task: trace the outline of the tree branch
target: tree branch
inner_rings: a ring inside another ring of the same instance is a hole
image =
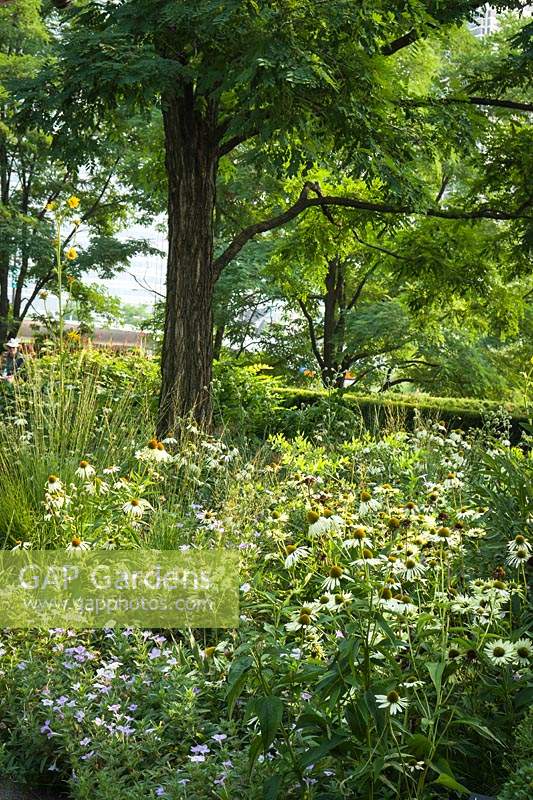
[[[323,370],[325,365],[319,350],[317,342],[314,324],[312,317],[307,308],[303,300],[298,298],[297,301],[308,324],[309,331],[312,349],[316,359],[321,369]]]
[[[418,32],[413,29],[382,47],[381,52],[382,55],[389,56],[408,46],[418,40],[419,36]]]
[[[240,134],[232,137],[225,142],[221,143],[218,149],[218,156],[219,158],[228,154],[239,145],[252,138],[260,134],[258,130],[254,130],[247,133]]]
[[[401,100],[400,104],[405,106],[416,107],[421,107],[437,105],[466,104],[493,107],[504,108],[531,113],[533,112],[533,104],[504,98],[493,98],[477,96],[461,97],[452,97],[430,98],[422,100],[412,99]]]
[[[483,207],[469,211],[453,209],[430,208],[425,210],[420,210],[406,206],[396,206],[385,203],[377,203],[350,197],[322,196],[318,184],[307,182],[295,203],[277,216],[252,224],[239,233],[225,250],[213,263],[214,278],[217,279],[225,266],[239,253],[246,243],[258,235],[285,225],[310,207],[340,206],[380,214],[409,214],[451,219],[467,220],[484,219],[509,220],[530,217],[521,213],[505,211]],[[319,196],[309,197],[310,191]]]

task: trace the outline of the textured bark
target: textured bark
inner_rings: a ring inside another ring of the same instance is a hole
[[[199,111],[192,87],[185,87],[183,94],[167,94],[163,100],[163,114],[168,182],[168,202],[169,244],[167,268],[167,299],[161,369],[162,377],[158,430],[160,437],[176,432],[181,418],[192,415],[199,426],[210,426],[212,412],[211,395],[213,311],[213,295],[215,280],[213,266],[213,226],[218,158],[216,134],[216,110],[205,103]]]
[[[9,330],[8,319],[10,307],[9,296],[9,280],[8,259],[7,254],[0,251],[0,351],[9,336]]]
[[[325,280],[326,292],[324,298],[324,326],[322,364],[322,378],[325,386],[334,386],[341,389],[344,385],[344,375],[341,363],[344,349],[345,325],[345,269],[341,257],[337,256],[328,261],[328,269]]]

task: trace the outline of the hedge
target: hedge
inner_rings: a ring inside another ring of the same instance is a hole
[[[340,402],[360,411],[366,426],[372,430],[378,429],[394,420],[401,420],[402,426],[411,430],[417,416],[440,420],[450,428],[460,428],[464,430],[483,427],[489,414],[506,414],[510,421],[510,437],[513,444],[518,443],[523,431],[523,423],[532,422],[526,411],[509,403],[469,398],[454,398],[419,396],[363,395],[344,390],[337,390],[329,393],[325,390],[311,390],[289,387],[279,387],[275,390],[281,406],[288,409],[302,408],[323,401],[330,397],[333,402]]]

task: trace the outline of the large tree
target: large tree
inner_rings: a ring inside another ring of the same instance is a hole
[[[126,222],[132,203],[131,194],[118,180],[123,148],[121,136],[127,133],[123,120],[115,117],[82,141],[74,129],[64,136],[57,126],[58,110],[55,95],[45,83],[35,80],[37,76],[55,62],[59,45],[56,20],[47,6],[41,11],[41,0],[12,0],[0,7],[0,349],[7,337],[14,335],[40,292],[46,289],[57,290],[57,277],[54,270],[54,251],[55,221],[53,215],[47,212],[46,205],[76,195],[81,201],[78,212],[80,224],[65,224],[62,232],[64,244],[69,247],[80,233],[84,243],[77,260],[70,263],[69,276],[77,278],[78,295],[82,288],[79,282],[87,271],[96,270],[104,279],[126,265],[133,253],[153,251],[143,240],[119,240],[115,234]]]
[[[482,191],[471,196],[468,207],[436,206],[424,174],[416,171],[421,154],[425,163],[436,139],[471,134],[478,118],[500,106],[517,115],[531,108],[508,87],[504,96],[496,90],[492,95],[472,94],[459,78],[453,86],[413,94],[397,53],[430,35],[446,36],[450,25],[459,24],[474,12],[478,0],[421,1],[381,0],[355,3],[351,0],[194,0],[118,0],[111,2],[57,0],[56,5],[66,7],[62,71],[54,78],[63,102],[61,124],[66,128],[95,125],[121,105],[135,110],[159,107],[163,118],[168,189],[168,234],[167,300],[163,349],[159,431],[164,434],[175,428],[181,415],[192,412],[200,423],[209,423],[211,412],[210,396],[214,289],[221,272],[251,239],[290,222],[313,205],[327,209],[334,204],[381,216],[418,214],[443,218],[509,219],[527,216],[530,200],[517,191],[500,191],[493,204]],[[251,149],[262,172],[296,173],[308,163],[335,152],[339,168],[362,180],[365,188],[358,197],[323,196],[319,186],[306,181],[297,196],[237,233],[222,253],[214,253],[214,216],[220,163],[244,145]],[[499,5],[517,8],[525,5],[517,0]]]

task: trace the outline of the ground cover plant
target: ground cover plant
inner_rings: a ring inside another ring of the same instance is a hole
[[[3,547],[77,550],[120,547],[165,549],[226,548],[240,552],[241,621],[238,630],[148,631],[137,630],[3,632],[0,645],[0,775],[64,787],[73,798],[278,798],[417,798],[458,797],[474,790],[508,798],[528,795],[532,644],[527,593],[531,514],[531,457],[526,440],[513,448],[502,434],[488,430],[469,434],[422,421],[414,431],[390,430],[377,436],[324,420],[308,436],[275,434],[260,445],[230,435],[206,436],[191,423],[174,438],[161,442],[152,435],[153,411],[127,413],[127,393],[97,403],[99,381],[88,379],[62,399],[41,387],[28,403],[26,387],[1,422],[0,439]],[[56,435],[62,413],[63,437]]]

